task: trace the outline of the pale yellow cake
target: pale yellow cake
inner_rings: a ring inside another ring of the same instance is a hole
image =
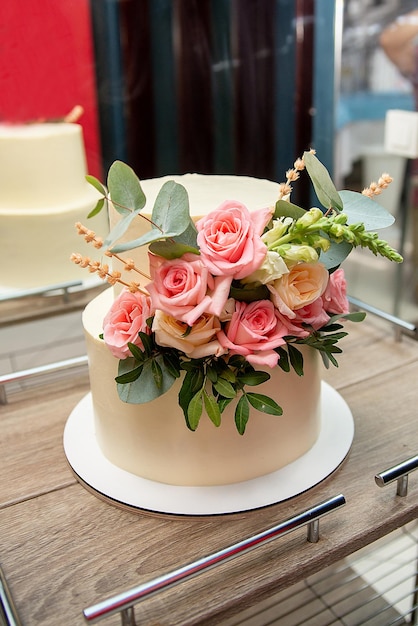
[[[82,127],[73,123],[35,123],[37,124],[14,125],[0,124],[0,287],[22,290],[81,280],[80,271],[69,259],[75,249],[84,254],[91,253],[86,243],[78,236],[74,225],[78,221],[84,221],[97,202],[98,192],[85,180],[86,164]],[[108,230],[108,218],[104,213],[87,221],[89,227],[105,235]]]
[[[300,377],[293,372],[285,373],[278,367],[269,371],[272,379],[256,388],[257,392],[273,397],[283,408],[283,416],[271,416],[252,409],[244,436],[238,433],[234,423],[233,408],[228,407],[223,414],[221,426],[216,428],[207,416],[203,414],[196,432],[189,431],[177,400],[180,383],[176,382],[169,392],[153,402],[137,405],[124,403],[119,399],[114,379],[117,374],[118,362],[100,338],[103,320],[115,297],[115,289],[109,288],[93,300],[84,310],[83,321],[87,346],[96,435],[98,443],[104,455],[115,465],[139,476],[156,481],[178,485],[220,485],[249,480],[277,470],[295,460],[309,450],[318,438],[321,423],[320,408],[320,357],[317,351],[304,347],[304,376]],[[278,185],[272,182],[245,177],[204,176],[192,174],[181,177],[170,177],[141,182],[147,199],[146,214],[150,215],[155,196],[165,180],[176,180],[185,186],[189,195],[191,216],[196,219],[215,209],[225,200],[232,199],[242,202],[251,210],[273,205],[278,193]],[[146,248],[127,252],[126,256],[134,258],[137,266],[148,272]],[[148,228],[145,221],[139,218],[129,229],[126,239],[134,239]],[[117,214],[111,210],[111,223],[117,220]]]

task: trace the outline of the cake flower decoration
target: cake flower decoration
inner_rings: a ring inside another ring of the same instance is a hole
[[[135,404],[150,402],[168,391],[176,381],[180,380],[178,400],[189,429],[196,430],[204,411],[215,426],[219,426],[226,406],[235,402],[235,424],[239,433],[244,434],[251,407],[268,414],[280,416],[283,411],[278,401],[253,390],[270,378],[269,370],[276,367],[303,375],[303,356],[297,346],[306,345],[319,351],[326,366],[338,366],[337,357],[342,351],[339,342],[348,334],[343,325],[348,321],[361,321],[366,314],[349,310],[346,281],[341,264],[354,247],[368,248],[372,253],[400,264],[402,257],[375,231],[393,224],[394,218],[373,199],[391,183],[391,177],[387,173],[360,194],[352,191],[337,191],[326,169],[311,150],[303,155],[286,174],[286,181],[279,185],[279,198],[272,198],[272,205],[252,212],[239,201],[228,200],[194,223],[190,216],[187,192],[183,186],[172,181],[166,182],[158,194],[150,218],[140,213],[147,202],[139,180],[129,165],[116,161],[110,168],[106,187],[94,177],[86,177],[102,196],[90,215],[96,214],[111,202],[120,215],[120,220],[104,242],[82,224],[77,224],[79,233],[109,258],[117,258],[136,279],[129,282],[107,264],[74,254],[71,260],[111,283],[124,286],[104,318],[102,339],[119,364],[116,382],[120,400]],[[301,208],[290,201],[292,186],[304,171],[310,176],[320,207]],[[150,229],[136,240],[120,242],[132,220],[147,220]],[[148,248],[149,274],[139,270],[128,256],[129,251],[141,246]]]

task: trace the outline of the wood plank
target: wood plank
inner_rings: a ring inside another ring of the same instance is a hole
[[[309,491],[286,502],[249,513],[224,516],[179,519],[135,513],[112,506],[86,491],[72,476],[62,448],[62,433],[68,415],[89,387],[86,373],[47,385],[42,385],[12,399],[11,404],[1,408],[0,470],[2,475],[0,522],[2,530],[0,541],[1,562],[23,622],[28,625],[83,624],[82,609],[94,603],[270,527],[338,493],[345,494],[347,505],[321,522],[321,538],[318,544],[307,544],[304,531],[297,531],[145,602],[138,613],[145,622],[167,624],[214,624],[311,575],[417,517],[418,513],[418,480],[412,474],[407,498],[397,498],[395,485],[380,490],[374,483],[374,474],[418,453],[418,434],[416,419],[418,360],[418,344],[408,338],[396,343],[387,326],[367,323],[352,326],[341,368],[332,371],[331,379],[351,407],[356,425],[354,442],[348,458],[331,476]],[[120,624],[120,618],[112,618],[107,624]]]
[[[77,403],[89,390],[88,374],[84,373],[60,380],[52,385],[45,385],[31,388],[29,392],[10,397],[10,404],[0,408],[2,436],[0,440],[0,473],[3,478],[0,489],[0,507],[50,491],[54,490],[75,482],[69,471],[62,443],[63,431],[66,420]]]
[[[25,624],[56,625],[58,615],[60,624],[82,624],[81,610],[97,601],[212,552],[281,521],[339,492],[343,492],[347,499],[347,506],[321,521],[321,538],[318,544],[307,544],[303,530],[273,542],[146,602],[138,614],[145,622],[166,624],[213,624],[310,575],[415,518],[418,513],[418,481],[411,477],[409,495],[405,498],[397,497],[393,486],[380,490],[372,480],[375,473],[417,452],[418,442],[415,414],[418,362],[396,368],[396,377],[391,371],[364,382],[346,386],[342,392],[351,407],[356,421],[356,433],[353,447],[347,460],[332,476],[308,492],[287,502],[250,513],[199,519],[174,519],[136,514],[108,505],[75,484],[5,508],[0,513],[1,528],[0,551],[3,567]],[[62,469],[53,461],[50,466],[60,473]]]

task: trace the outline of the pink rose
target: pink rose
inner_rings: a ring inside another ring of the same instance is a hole
[[[159,309],[173,317],[192,326],[199,317],[204,313],[219,315],[224,306],[229,294],[229,285],[224,280],[213,277],[203,263],[199,255],[188,253],[179,258],[167,260],[156,255],[149,254],[150,270],[152,282],[147,285],[154,309]]]
[[[322,297],[324,303],[324,307],[327,312],[334,314],[349,313],[349,305],[347,297],[347,285],[343,268],[339,268],[330,275],[329,282],[327,287]]]
[[[295,317],[292,321],[296,324],[306,324],[310,326],[316,331],[327,324],[330,318],[324,308],[323,298],[318,298],[313,302],[295,311]]]
[[[282,314],[290,318],[294,318],[296,314],[295,311],[312,303],[323,294],[327,286],[329,278],[328,272],[324,265],[319,263],[299,263],[293,266],[288,274],[285,274],[271,284],[267,285],[271,293],[271,297],[275,305]]]
[[[226,201],[217,209],[198,221],[196,225],[198,231],[197,242],[200,249],[202,260],[212,274],[216,276],[225,276],[237,279],[244,278],[259,268],[263,262],[267,252],[266,246],[260,238],[264,228],[271,218],[272,214],[272,208],[263,209],[251,212],[241,202],[231,201]]]
[[[205,314],[200,317],[189,330],[185,323],[175,319],[162,311],[157,310],[154,317],[152,329],[155,333],[155,338],[158,345],[165,347],[172,347],[186,354],[191,358],[201,358],[212,355],[216,356],[220,356],[226,353],[217,338],[217,333],[220,329],[220,322],[216,317]]]
[[[120,359],[124,359],[131,355],[128,346],[128,342],[142,347],[142,343],[138,335],[139,331],[150,334],[150,330],[145,321],[152,316],[151,299],[146,295],[138,292],[132,293],[123,290],[113,303],[110,309],[106,315],[103,322],[103,335],[105,343],[113,355]]]
[[[218,333],[218,340],[224,348],[229,350],[231,354],[239,354],[244,356],[248,361],[254,365],[268,366],[272,368],[277,365],[279,355],[273,350],[285,343],[283,336],[287,334],[287,329],[282,323],[272,302],[268,300],[261,300],[248,303],[236,301],[235,310],[230,321],[225,324],[225,329]]]

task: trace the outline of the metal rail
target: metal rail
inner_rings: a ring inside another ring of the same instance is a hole
[[[409,473],[417,469],[418,469],[418,455],[406,460],[397,465],[387,469],[375,476],[375,482],[379,487],[383,487],[397,480],[397,495],[403,497],[407,495],[408,487],[408,481]]]
[[[95,623],[116,613],[121,613],[122,626],[135,626],[134,609],[135,604],[151,596],[234,558],[272,540],[285,535],[295,530],[307,525],[307,541],[315,543],[319,538],[319,519],[325,515],[343,506],[346,502],[343,495],[339,494],[271,528],[186,565],[117,595],[88,608],[83,611],[84,618],[89,623]]]

